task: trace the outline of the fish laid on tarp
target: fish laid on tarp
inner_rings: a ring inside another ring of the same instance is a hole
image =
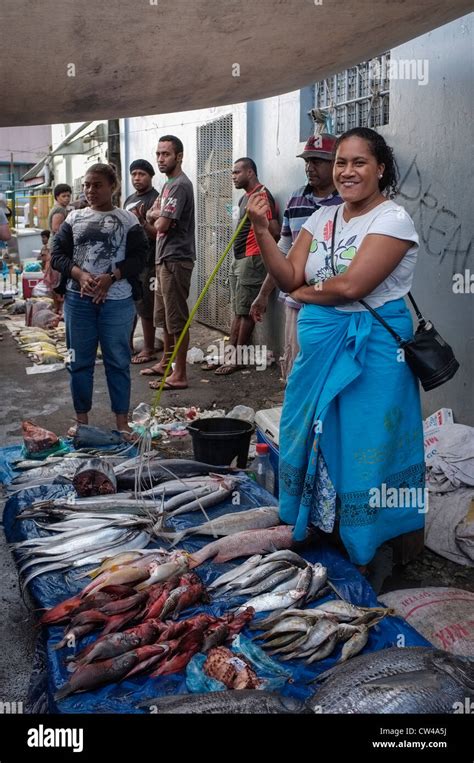
[[[110,494],[115,494],[117,491],[117,479],[111,465],[99,458],[92,458],[78,467],[72,481],[75,489],[78,495],[83,497]]]
[[[22,430],[25,447],[29,453],[38,453],[42,451],[47,450],[59,444],[59,439],[57,435],[52,432],[41,427],[28,420],[24,420],[22,423]]]
[[[55,695],[56,700],[62,699],[73,693],[81,691],[89,691],[109,683],[118,681],[123,677],[135,666],[139,659],[134,650],[113,658],[80,666],[73,674],[69,681],[61,687]]]
[[[84,424],[78,424],[73,439],[75,449],[102,446],[122,444],[124,441],[120,432],[116,430],[110,430]]]
[[[290,548],[293,544],[292,527],[285,525],[265,529],[244,531],[222,538],[207,545],[195,553],[191,555],[190,568],[196,567],[211,558],[215,563],[222,563],[241,556],[248,556],[278,549]]]
[[[77,469],[85,460],[78,458],[63,459],[58,463],[45,463],[40,466],[36,463],[36,468],[32,468],[19,475],[12,480],[11,485],[16,489],[36,484],[47,484],[61,476],[66,479],[72,479]]]
[[[474,697],[474,659],[462,658],[443,651],[424,647],[414,647],[402,648],[394,647],[355,657],[348,662],[337,666],[318,676],[317,681],[324,684],[311,698],[308,703],[314,711],[325,713],[411,713],[416,714],[453,713],[457,705],[462,707]]]
[[[183,459],[162,459],[160,460],[150,460],[143,468],[141,474],[141,485],[147,487],[152,487],[168,480],[180,477],[196,477],[211,474],[209,473],[222,474],[229,474],[236,470],[231,467],[220,467],[195,461]],[[116,470],[118,485],[119,490],[134,489],[137,478],[137,470],[134,466],[132,468]]]
[[[263,529],[279,525],[279,517],[278,510],[274,507],[261,507],[240,512],[232,512],[221,516],[204,523],[197,526],[190,527],[178,533],[170,533],[168,532],[158,533],[158,537],[162,537],[173,542],[174,545],[180,542],[187,536],[197,534],[202,535],[225,536],[248,530]]]
[[[255,690],[234,691],[211,692],[203,694],[183,694],[150,699],[140,703],[138,707],[152,709],[155,714],[225,714],[229,715],[240,714],[298,714],[311,712],[303,702],[293,697],[285,696],[271,692]]]

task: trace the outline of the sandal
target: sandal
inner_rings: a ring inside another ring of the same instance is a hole
[[[163,391],[168,390],[180,391],[188,388],[188,384],[180,386],[174,384],[166,381],[163,387]],[[149,382],[149,387],[156,390],[161,387],[162,381],[155,381]]]
[[[229,375],[239,370],[239,366],[235,365],[226,365],[224,364],[220,366],[214,371],[215,375],[220,375],[224,376]]]
[[[164,371],[159,370],[161,371],[156,370],[156,366],[152,366],[152,367],[144,369],[140,371],[140,374],[144,376],[157,376],[161,377],[164,375]]]
[[[221,364],[216,362],[216,363],[206,361],[206,362],[202,363],[200,367],[202,371],[208,371],[215,370],[220,367]]]
[[[151,362],[157,358],[156,354],[150,353],[145,353],[142,351],[133,355],[131,359],[131,364],[142,364]]]

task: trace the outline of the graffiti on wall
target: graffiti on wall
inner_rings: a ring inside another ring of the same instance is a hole
[[[464,270],[468,264],[471,256],[472,244],[472,239],[468,241],[462,227],[462,221],[457,213],[445,205],[442,200],[446,194],[441,188],[437,189],[431,181],[427,181],[422,175],[415,156],[400,182],[399,199],[406,207],[413,219],[420,238],[420,243],[428,255],[435,257],[442,263],[446,260],[451,261],[453,274]]]

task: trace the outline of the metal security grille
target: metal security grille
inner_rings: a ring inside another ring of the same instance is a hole
[[[233,229],[232,206],[232,184],[231,175],[233,158],[232,113],[197,128],[197,280],[200,293],[224,249],[229,242]],[[221,330],[228,331],[231,320],[230,293],[228,283],[229,269],[233,255],[229,253],[198,310],[198,318],[202,323]]]
[[[351,68],[317,83],[315,87],[315,108],[320,110],[331,118],[333,132],[338,135],[354,127],[369,127],[375,129],[389,122],[389,73],[390,51],[382,55]]]

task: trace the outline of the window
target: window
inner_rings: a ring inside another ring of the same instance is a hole
[[[338,135],[354,127],[370,127],[374,129],[389,123],[389,89],[388,66],[391,54],[387,52],[382,55],[353,67],[315,84],[315,108],[321,111],[330,118],[332,132]]]

